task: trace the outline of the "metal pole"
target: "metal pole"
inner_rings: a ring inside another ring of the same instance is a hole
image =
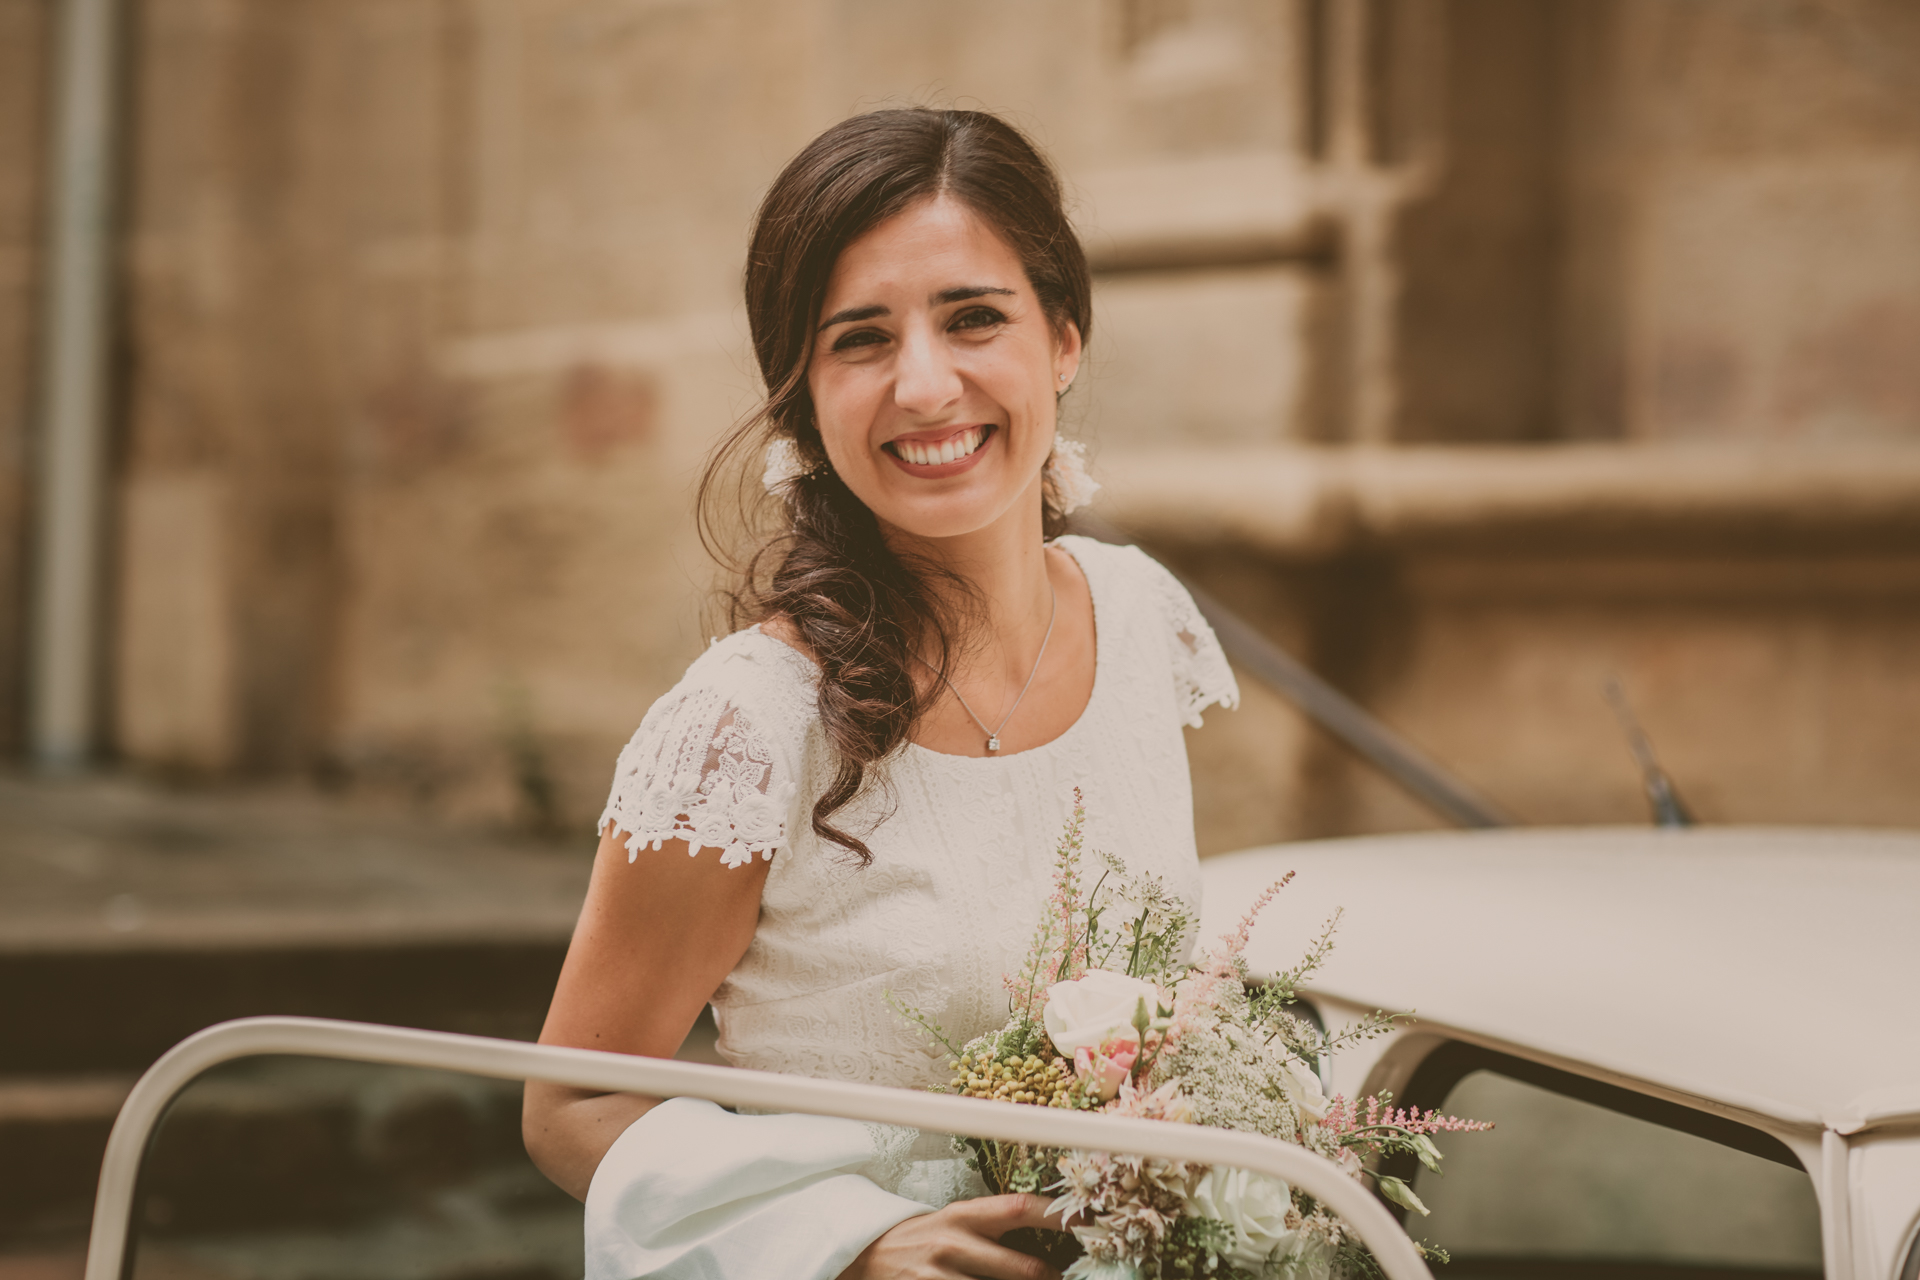
[[[1329,684],[1247,622],[1189,581],[1184,583],[1230,659],[1290,700],[1300,711],[1419,800],[1461,828],[1497,828],[1513,825],[1513,819],[1452,775],[1416,747]]]
[[[58,7],[54,76],[44,311],[42,315],[36,486],[34,493],[29,646],[29,734],[33,758],[45,769],[83,768],[94,755],[99,722],[106,459],[117,155],[119,53],[122,0],[62,0]]]
[[[1290,701],[1298,710],[1417,799],[1457,825],[1469,828],[1495,828],[1514,825],[1514,819],[1447,771],[1412,744],[1332,686],[1245,620],[1181,574],[1172,570],[1214,631],[1228,659]],[[1127,534],[1104,518],[1083,513],[1073,520],[1076,531],[1106,542],[1127,543]]]

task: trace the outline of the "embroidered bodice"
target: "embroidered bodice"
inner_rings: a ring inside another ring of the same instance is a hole
[[[622,752],[601,826],[624,832],[631,862],[681,839],[732,867],[757,857],[771,860],[756,933],[741,961],[713,997],[721,1054],[735,1066],[905,1087],[924,1087],[947,1079],[945,1057],[891,1007],[888,998],[915,1007],[959,1043],[1004,1023],[1008,1005],[1002,979],[1023,957],[1048,894],[1052,850],[1079,787],[1087,809],[1087,846],[1117,854],[1133,871],[1155,873],[1199,910],[1199,879],[1183,725],[1197,725],[1206,706],[1237,703],[1237,687],[1215,638],[1187,594],[1167,571],[1137,550],[1070,536],[1059,541],[1085,572],[1094,604],[1097,672],[1088,706],[1068,731],[1044,746],[998,758],[955,757],[910,744],[885,764],[891,795],[876,787],[837,814],[835,823],[862,834],[875,858],[867,868],[812,833],[810,811],[834,770],[815,707],[817,670],[801,653],[754,627],[714,643],[654,706]],[[937,1205],[967,1193],[965,1174],[940,1138],[913,1150],[910,1194]]]

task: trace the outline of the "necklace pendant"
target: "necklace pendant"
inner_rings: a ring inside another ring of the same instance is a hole
[[[994,753],[999,751],[1001,745],[997,733],[988,737],[986,745],[986,750],[990,753]]]

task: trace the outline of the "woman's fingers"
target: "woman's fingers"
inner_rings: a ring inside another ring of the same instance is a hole
[[[1050,1200],[1042,1195],[1007,1194],[957,1202],[948,1207],[957,1220],[965,1223],[985,1237],[995,1239],[1009,1231],[1023,1227],[1060,1229],[1061,1221],[1058,1215],[1048,1217],[1047,1210]]]
[[[1039,1259],[975,1236],[970,1236],[941,1261],[946,1268],[969,1280],[1060,1280],[1060,1273]]]
[[[958,1202],[932,1214],[907,1219],[867,1247],[842,1275],[841,1280],[1059,1280],[1059,1272],[1037,1259],[997,1243],[1006,1232],[1025,1227],[1059,1227],[1059,1218],[1046,1216],[1047,1198],[1028,1195],[1008,1195]]]
[[[1060,1217],[1047,1215],[1048,1198],[1030,1195],[1004,1195],[956,1203],[947,1210],[965,1233],[945,1263],[963,1275],[981,1280],[1058,1280],[1059,1272],[1040,1260],[997,1243],[1008,1232],[1024,1228],[1059,1229]]]

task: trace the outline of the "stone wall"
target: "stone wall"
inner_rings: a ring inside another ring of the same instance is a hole
[[[1294,96],[1275,93],[1300,55],[1282,9],[1248,3],[1159,13],[1100,4],[951,11],[932,5],[689,3],[219,3],[149,0],[144,7],[131,302],[136,349],[120,563],[118,743],[135,760],[196,774],[309,768],[430,798],[453,813],[499,814],[532,805],[586,813],[620,739],[701,643],[708,570],[688,522],[688,496],[705,450],[755,395],[736,296],[741,249],[756,197],[787,156],[826,123],[879,102],[978,101],[1010,112],[1061,156],[1094,239],[1114,256],[1141,238],[1134,207],[1184,173],[1255,209],[1249,184],[1283,187],[1302,125]],[[1157,439],[1179,421],[1196,439],[1273,440],[1304,429],[1319,272],[1287,263],[1156,271],[1151,251],[1102,283],[1096,390],[1076,412],[1119,441]],[[1150,371],[1190,364],[1183,382]]]
[[[1694,445],[1181,451],[1109,459],[1109,512],[1521,821],[1538,824],[1645,823],[1651,810],[1606,685],[1616,679],[1685,802],[1704,822],[1920,826],[1913,727],[1920,722],[1920,448],[1865,445],[1747,449]],[[1231,785],[1244,799],[1209,815],[1220,848],[1279,838],[1439,826],[1439,820],[1307,725],[1291,708],[1264,698],[1190,738],[1197,774],[1216,794]]]
[[[1067,413],[1117,479],[1171,446],[1216,477],[1251,449],[1276,505],[1315,474],[1301,446],[1521,445],[1589,466],[1559,441],[1714,444],[1741,458],[1766,444],[1920,448],[1920,17],[1898,0],[1555,0],[990,0],[964,7],[908,0],[139,0],[128,268],[129,366],[116,573],[115,745],[138,766],[202,775],[310,773],[465,816],[579,824],[591,816],[621,739],[718,628],[688,501],[705,450],[756,394],[736,291],[747,224],[765,183],[810,135],[851,112],[898,101],[982,106],[1007,113],[1046,145],[1065,173],[1098,277],[1091,362]],[[1404,539],[1276,549],[1211,525],[1207,485],[1169,490],[1184,516],[1114,501],[1158,549],[1232,592],[1265,626],[1530,819],[1636,818],[1632,773],[1579,754],[1549,768],[1531,747],[1601,705],[1581,691],[1608,661],[1645,688],[1649,724],[1701,783],[1699,807],[1718,819],[1912,821],[1896,761],[1910,693],[1907,562],[1814,590],[1846,556],[1880,555],[1878,535],[1732,574],[1740,602],[1706,608],[1709,551],[1682,539],[1617,555],[1600,520],[1579,557],[1520,563],[1472,450],[1454,450],[1463,491],[1484,497],[1446,558]],[[1204,846],[1425,822],[1263,691],[1194,738]],[[13,581],[19,378],[39,127],[9,108],[0,127],[0,588]],[[0,92],[29,107],[41,2],[0,0],[6,30]],[[1749,766],[1758,739],[1889,744],[1877,765]],[[1760,716],[1728,674],[1740,664],[1794,696]],[[1583,722],[1566,733],[1616,749],[1617,730]],[[1842,667],[1854,693],[1820,702]]]
[[[1562,415],[1576,433],[1646,439],[1920,440],[1920,222],[1920,11],[1894,0],[1816,3],[1668,5],[1649,0],[1587,6],[1562,35],[1570,79],[1562,188],[1564,240]]]

